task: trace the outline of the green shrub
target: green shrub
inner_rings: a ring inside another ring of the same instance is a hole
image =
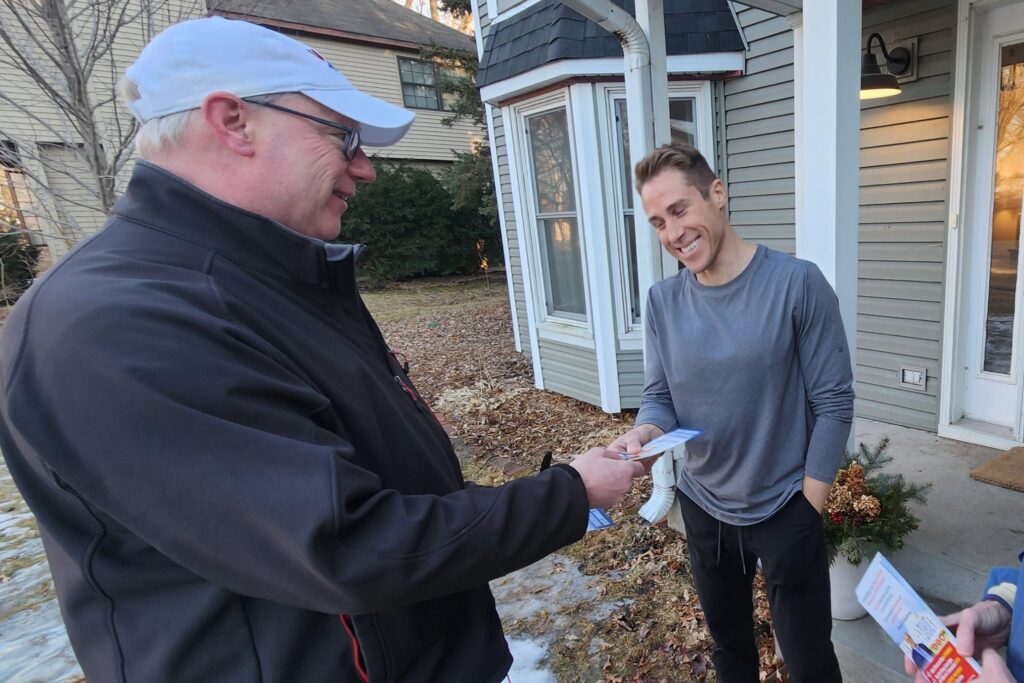
[[[32,244],[26,235],[21,232],[0,230],[0,305],[12,305],[28,287],[35,276],[35,268],[38,258],[38,248]]]
[[[452,237],[455,248],[449,255],[460,260],[449,264],[442,261],[442,267],[448,265],[458,272],[473,272],[483,267],[488,268],[501,264],[503,256],[498,217],[497,201],[494,188],[489,145],[477,140],[469,153],[455,153],[456,162],[442,174],[442,181],[452,195],[453,205],[458,217],[456,234]]]
[[[360,187],[341,223],[340,241],[366,244],[367,248],[360,260],[360,272],[374,283],[409,277],[477,272],[483,257],[487,255],[489,264],[494,265],[493,242],[498,237],[496,228],[492,237],[478,207],[467,203],[455,208],[452,195],[441,180],[428,171],[402,164],[392,164],[374,159],[377,176],[376,182]],[[496,249],[500,255],[500,241]]]

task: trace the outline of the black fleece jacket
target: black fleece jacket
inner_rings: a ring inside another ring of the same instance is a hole
[[[487,583],[582,537],[587,523],[587,496],[576,471],[562,466],[497,488],[466,485],[447,436],[390,354],[356,289],[354,248],[328,246],[216,199],[152,164],[138,162],[126,194],[105,229],[61,261],[22,298],[7,320],[0,345],[0,445],[17,484],[38,520],[71,641],[90,683],[120,682],[286,683],[358,681],[400,681],[487,682],[501,680],[512,663]]]

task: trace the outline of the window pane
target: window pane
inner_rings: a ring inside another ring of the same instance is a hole
[[[441,108],[435,78],[435,65],[431,62],[399,58],[398,62],[404,102],[405,107],[437,110]]]
[[[432,109],[438,109],[437,99],[435,90],[423,86],[409,85],[403,85],[403,95],[405,106],[410,107]]]
[[[694,114],[694,100],[690,98],[670,100],[669,107],[671,138],[673,144],[685,143],[696,147],[696,128]]]
[[[576,221],[574,217],[540,220],[545,244],[549,288],[548,313],[562,312],[582,316],[586,315],[580,242]]]
[[[565,109],[558,109],[528,118],[530,140],[534,171],[538,209],[539,213],[570,212],[575,211],[574,182],[568,128]]]
[[[986,337],[983,367],[985,371],[1002,374],[1010,374],[1013,349],[1013,332],[1022,204],[1024,197],[1024,165],[1020,162],[1024,155],[1024,42],[1002,47],[994,188],[988,301],[986,323]]]
[[[399,60],[400,70],[403,82],[416,84],[433,85],[435,76],[433,64],[424,62],[408,60]]]
[[[624,206],[628,209],[633,209],[633,200],[632,185],[634,178],[633,171],[630,160],[627,109],[625,100],[617,100],[615,104],[616,124],[618,129],[619,149],[623,170],[621,182]]]
[[[694,115],[694,98],[685,98],[669,99],[669,111],[671,138],[672,144],[686,143],[696,147],[696,125]],[[615,112],[619,134],[621,156],[624,169],[623,178],[623,197],[626,208],[632,208],[632,196],[631,185],[633,181],[633,170],[630,163],[628,121],[626,100],[615,100]]]
[[[632,214],[624,215],[625,240],[627,252],[627,281],[629,285],[629,306],[632,323],[640,323],[641,317],[639,287],[637,267],[636,236],[635,220]]]

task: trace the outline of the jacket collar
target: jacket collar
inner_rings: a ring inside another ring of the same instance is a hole
[[[333,262],[357,258],[359,248],[346,245],[330,245],[330,250],[322,241],[302,235],[268,218],[227,203],[205,192],[163,168],[140,159],[135,165],[131,179],[125,194],[113,208],[114,214],[123,219],[148,226],[204,246],[247,268],[273,276],[313,284],[324,282],[327,278],[328,259]]]

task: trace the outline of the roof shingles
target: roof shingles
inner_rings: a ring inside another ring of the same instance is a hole
[[[506,20],[494,24],[486,40],[478,74],[478,86],[489,85],[557,60],[623,56],[619,41],[604,29],[556,0],[544,0],[535,6]],[[671,55],[734,51],[741,51],[745,48],[726,0],[666,0],[664,5],[666,37],[666,54]],[[617,5],[634,14],[634,0],[612,0]]]
[[[250,0],[207,0],[207,5],[211,12],[225,12],[299,24],[314,28],[330,29],[375,38],[425,45],[435,44],[447,47],[475,50],[475,44],[472,38],[405,7],[393,0],[265,0],[255,3]]]

